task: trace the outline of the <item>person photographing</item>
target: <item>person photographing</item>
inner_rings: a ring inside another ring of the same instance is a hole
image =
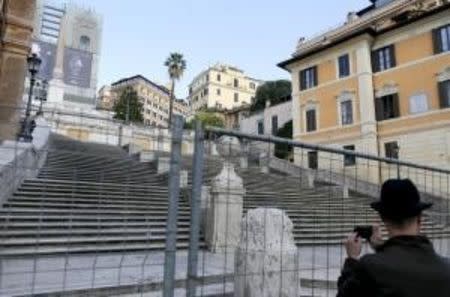
[[[426,237],[420,235],[422,223],[422,212],[430,208],[433,204],[421,202],[420,195],[415,185],[409,180],[396,180],[387,180],[382,186],[380,200],[371,204],[372,208],[378,212],[386,228],[388,235],[388,240],[384,242],[381,236],[380,227],[374,227],[369,242],[376,253],[366,255],[360,258],[363,241],[358,233],[351,234],[345,242],[347,256],[341,275],[338,280],[338,290],[337,297],[436,297],[450,297],[450,264],[448,259],[443,258],[436,253],[432,244]]]

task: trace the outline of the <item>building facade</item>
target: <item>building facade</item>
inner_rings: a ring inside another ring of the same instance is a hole
[[[218,109],[220,110],[237,108],[245,104],[249,105],[253,102],[258,86],[262,84],[262,81],[246,76],[244,72],[238,68],[227,65],[218,64],[207,69],[197,76],[189,86],[189,95],[188,99],[194,112],[203,109]]]
[[[75,106],[85,110],[94,109],[97,87],[98,68],[101,51],[102,17],[92,10],[80,7],[72,3],[66,5],[60,1],[44,0],[38,0],[35,18],[32,51],[40,56],[42,63],[38,76],[38,80],[47,80],[49,84],[48,97],[46,103],[47,107],[56,107],[60,108],[67,107],[71,108]],[[25,86],[28,90],[29,83],[28,78],[25,82]]]
[[[245,133],[263,135],[276,135],[279,129],[280,129],[287,123],[292,120],[292,115],[291,110],[292,104],[290,96],[279,101],[279,103],[271,105],[270,100],[266,100],[266,106],[263,110],[256,112],[241,120],[240,125],[240,131]]]
[[[401,159],[434,166],[450,168],[450,3],[441,0],[419,1],[400,0],[386,1],[379,0],[358,13],[350,13],[345,24],[309,40],[301,39],[292,57],[278,65],[291,72],[293,85],[292,97],[293,133],[294,139],[314,143],[325,144],[382,156]],[[344,162],[342,166],[355,166],[355,162]],[[317,154],[309,154],[310,158],[317,158]],[[318,164],[313,161],[308,164]]]
[[[115,103],[116,101],[116,95],[115,93],[111,91],[111,86],[107,85],[106,85],[100,88],[97,95],[96,105],[97,103],[97,109],[101,110],[112,111]]]
[[[113,108],[115,101],[119,98],[121,93],[128,87],[133,88],[137,93],[141,103],[143,104],[144,112],[143,116],[145,124],[154,126],[167,127],[169,118],[170,98],[170,90],[165,87],[155,83],[141,75],[137,75],[132,77],[122,79],[112,84],[110,88],[110,95],[112,99],[108,104],[109,108]],[[186,117],[190,112],[190,107],[184,100],[176,99],[173,105],[173,110],[174,114],[182,115]]]
[[[26,59],[30,51],[31,45],[31,40],[36,4],[36,0],[0,0],[0,106],[0,137],[0,141],[6,139],[10,140],[16,138],[17,132],[19,127],[20,117],[24,114],[20,111],[14,108],[22,104],[22,96],[24,88],[23,82],[27,72],[27,64]]]

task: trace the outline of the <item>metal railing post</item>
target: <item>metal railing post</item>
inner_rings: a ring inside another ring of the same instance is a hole
[[[200,211],[201,197],[203,178],[204,148],[204,134],[200,120],[195,122],[195,143],[192,169],[193,168],[191,200],[190,231],[188,260],[187,283],[187,290],[186,297],[194,297],[196,292],[197,273],[199,246],[200,224]]]
[[[179,205],[180,187],[181,151],[183,127],[183,118],[180,116],[175,116],[172,127],[172,134],[171,155],[169,181],[169,191],[168,196],[169,200],[166,235],[166,242],[164,268],[164,278],[163,297],[174,297],[175,281],[176,255],[177,222]]]

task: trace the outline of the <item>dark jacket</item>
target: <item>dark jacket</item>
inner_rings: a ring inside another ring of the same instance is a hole
[[[402,236],[390,239],[385,244],[378,248],[376,253],[364,256],[360,260],[346,259],[341,276],[338,281],[338,292],[337,297],[450,297],[450,265],[448,260],[437,255],[430,241],[426,237]]]

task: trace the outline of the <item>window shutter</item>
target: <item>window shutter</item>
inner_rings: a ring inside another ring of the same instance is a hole
[[[375,101],[376,119],[378,121],[382,121],[384,119],[383,106],[383,100],[380,98],[376,98]]]
[[[399,100],[399,96],[398,94],[394,94],[392,95],[393,105],[393,110],[395,117],[400,117],[400,113]]]
[[[304,90],[305,88],[305,82],[304,71],[300,71],[299,73],[300,89],[300,90]]]
[[[446,84],[450,84],[450,82],[448,81],[443,81],[445,82],[441,82],[438,84],[439,92],[440,104],[440,108],[445,108],[450,107],[449,104],[448,92],[447,89]]]
[[[380,70],[380,68],[378,56],[378,51],[373,51],[371,56],[372,60],[372,64],[373,72],[379,72]]]
[[[393,43],[391,46],[390,44],[389,51],[390,57],[392,65],[390,66],[392,67],[396,67],[397,63],[396,58],[395,46]]]
[[[318,84],[318,71],[317,66],[315,66],[312,68],[314,79],[314,84],[312,85],[317,86]]]
[[[441,29],[433,29],[432,32],[433,44],[434,54],[438,54],[442,52],[442,42],[440,32]]]

